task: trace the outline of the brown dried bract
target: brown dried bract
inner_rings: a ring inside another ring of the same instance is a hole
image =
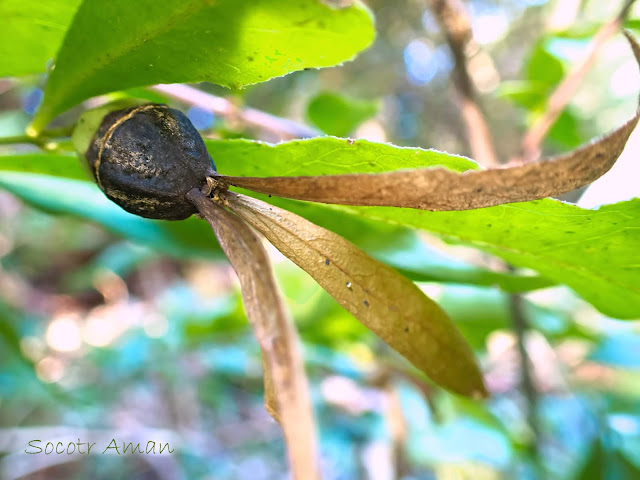
[[[269,259],[259,237],[243,220],[216,204],[203,193],[195,188],[186,195],[210,224],[223,250],[236,272],[240,282],[243,301],[247,315],[251,322],[262,352],[265,371],[266,408],[279,422],[283,430],[295,480],[315,480],[319,474],[315,429],[307,381],[300,352],[297,333],[285,309],[274,278]]]
[[[477,397],[488,395],[473,353],[456,327],[444,311],[413,283],[390,267],[379,262],[342,237],[287,211],[247,196],[229,192],[227,196],[230,206],[236,213],[264,235],[281,252],[308,273],[349,312],[437,383],[459,394]]]

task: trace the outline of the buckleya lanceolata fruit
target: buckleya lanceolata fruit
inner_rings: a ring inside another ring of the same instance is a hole
[[[216,173],[215,166],[200,135],[187,117],[179,111],[160,104],[129,105],[123,109],[121,104],[107,106],[88,112],[80,118],[73,140],[78,152],[86,158],[92,174],[100,188],[108,198],[129,212],[147,218],[173,220],[182,220],[197,212],[195,207],[185,196],[193,188],[202,189],[207,183],[207,178]]]

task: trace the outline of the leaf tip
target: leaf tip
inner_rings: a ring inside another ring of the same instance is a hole
[[[270,416],[272,417],[274,421],[281,425],[281,421],[280,416],[277,410],[273,404],[272,405],[272,400],[269,399],[265,397],[264,405],[265,409]]]
[[[640,45],[635,35],[628,29],[623,29],[623,33],[629,42],[632,49],[637,62],[640,67]]]
[[[491,395],[483,384],[481,389],[477,389],[472,392],[471,394],[471,398],[475,400],[484,400],[490,398]]]
[[[464,387],[465,388],[452,390],[453,392],[470,398],[474,400],[484,400],[490,398],[490,394],[486,387],[483,377],[479,369],[476,376],[475,374],[472,379],[468,379]]]

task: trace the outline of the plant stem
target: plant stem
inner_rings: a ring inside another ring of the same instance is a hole
[[[48,130],[47,130],[34,137],[26,134],[6,137],[0,137],[0,145],[32,144],[44,149],[47,144],[48,143],[58,138],[66,138],[70,137],[74,129],[74,125],[70,125]]]
[[[520,382],[522,391],[526,401],[526,412],[527,422],[534,436],[530,452],[535,459],[538,455],[538,444],[540,429],[537,415],[538,399],[538,395],[533,378],[531,360],[527,351],[525,334],[529,326],[523,307],[523,300],[520,294],[510,294],[509,299],[513,329],[515,334],[520,363]]]
[[[456,61],[453,80],[461,103],[461,116],[467,129],[468,142],[475,160],[485,167],[494,167],[499,164],[491,132],[476,98],[476,94],[468,67],[468,58],[469,46],[475,46],[469,16],[461,0],[431,0],[430,5],[446,35],[447,42]],[[530,360],[525,343],[525,334],[528,328],[528,322],[523,308],[522,297],[512,293],[509,297],[513,329],[516,339],[521,369],[520,387],[526,400],[526,418],[534,437],[530,452],[533,462],[537,467],[539,432],[539,425],[537,419],[538,395],[534,384]],[[504,268],[513,271],[514,267],[505,262]]]
[[[45,144],[41,137],[32,137],[25,135],[17,135],[19,136],[0,137],[0,145],[28,144],[32,144],[41,147]]]
[[[478,49],[472,34],[470,18],[463,3],[459,0],[431,0],[430,5],[440,25],[445,33],[448,45],[455,60],[455,67],[453,73],[453,81],[459,101],[461,117],[465,125],[467,139],[474,160],[486,167],[494,167],[499,164],[494,145],[491,132],[478,101],[468,65],[469,57],[468,52],[473,49]]]
[[[540,156],[542,143],[548,132],[569,102],[574,96],[579,86],[594,63],[602,47],[620,28],[635,0],[626,0],[618,14],[602,26],[593,38],[583,59],[561,82],[548,100],[545,112],[524,136],[521,143],[519,156],[512,159],[509,163],[526,163],[538,160]]]
[[[213,95],[189,86],[180,84],[172,84],[168,85],[156,85],[150,88],[155,91],[159,92],[179,101],[208,110],[220,116],[237,118],[246,125],[256,127],[273,134],[284,140],[299,138],[308,138],[318,136],[320,132],[306,125],[287,119],[275,116],[253,108],[240,108],[227,99]]]

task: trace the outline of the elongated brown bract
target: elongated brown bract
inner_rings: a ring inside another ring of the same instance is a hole
[[[307,382],[300,353],[297,334],[286,312],[275,281],[267,254],[259,238],[243,220],[219,206],[195,188],[187,194],[187,198],[191,201],[209,222],[223,250],[230,261],[240,280],[243,302],[262,351],[265,370],[265,380],[267,408],[281,424],[285,438],[295,480],[318,479],[319,472],[315,430]]]
[[[247,196],[227,192],[228,203],[236,213],[259,231],[287,257],[307,272],[346,309],[393,348],[404,356],[437,383],[459,394],[478,397],[487,395],[483,381],[471,350],[458,330],[445,312],[412,282],[389,267],[375,260],[347,240],[292,213]]]
[[[509,203],[529,201],[562,194],[591,183],[609,170],[618,158],[638,121],[640,111],[636,110],[635,116],[613,132],[570,153],[531,164],[486,170],[476,170],[459,173],[440,168],[405,170],[371,174],[360,174],[284,177],[230,177],[219,175],[220,179],[228,184],[271,195],[332,204],[375,206],[395,206],[437,211],[475,209]],[[625,32],[637,60],[640,65],[640,47],[633,36]]]

